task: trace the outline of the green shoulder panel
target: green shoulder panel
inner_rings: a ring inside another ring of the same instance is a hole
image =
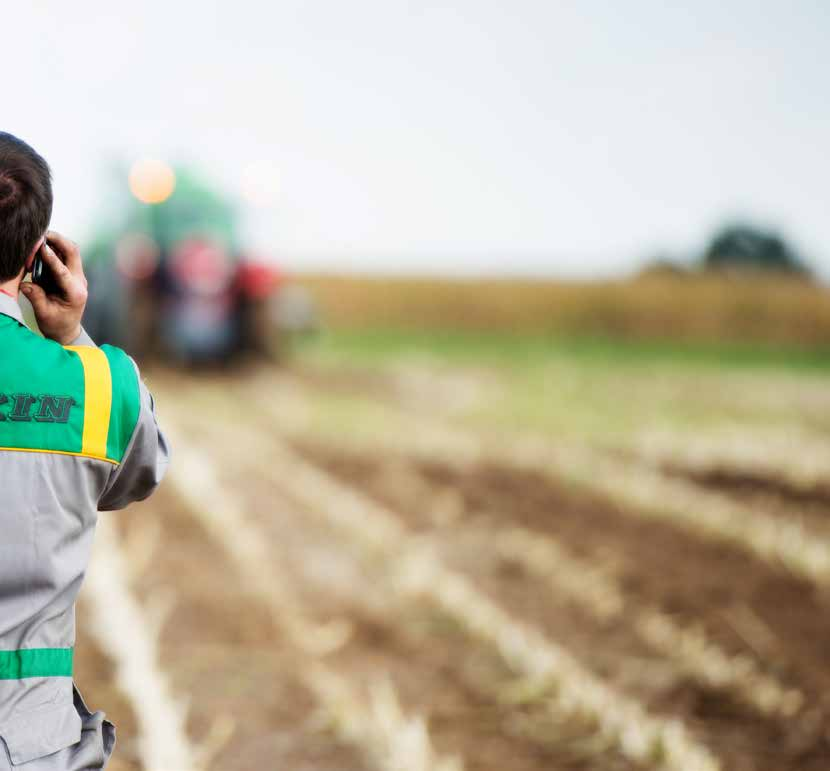
[[[140,410],[140,394],[137,374],[134,364],[123,350],[109,345],[104,345],[100,348],[105,354],[109,364],[112,386],[112,402],[107,439],[107,457],[116,461],[121,461],[137,424]]]
[[[136,370],[126,352],[106,344],[99,349],[65,347],[41,337],[11,318],[0,315],[0,342],[4,355],[0,359],[0,448],[28,451],[78,454],[117,463],[121,461],[137,424],[140,407],[140,391]]]
[[[84,422],[84,370],[79,358],[55,342],[43,339],[9,317],[0,316],[0,342],[4,354],[0,359],[0,447],[27,450],[81,453]]]

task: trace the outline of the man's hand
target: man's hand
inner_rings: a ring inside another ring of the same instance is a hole
[[[63,345],[69,344],[81,334],[81,320],[88,297],[87,284],[78,245],[55,231],[48,231],[47,236],[49,244],[44,243],[43,252],[44,261],[54,274],[61,291],[60,295],[47,295],[41,287],[31,283],[26,283],[21,286],[21,290],[31,303],[39,327],[44,336]],[[52,246],[60,252],[63,262],[56,254]]]

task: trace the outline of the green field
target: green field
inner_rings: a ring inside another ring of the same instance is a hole
[[[528,432],[624,448],[656,433],[710,437],[714,444],[722,432],[804,430],[821,434],[830,428],[830,398],[825,398],[830,351],[761,344],[661,342],[578,337],[564,338],[551,335],[462,331],[362,330],[329,330],[301,345],[297,363],[341,380],[348,371],[372,372],[398,383],[416,404],[421,399],[440,415],[449,414],[466,425],[493,431]],[[383,402],[374,392],[326,390],[315,399],[321,423],[355,431],[384,421]]]
[[[808,347],[767,343],[643,340],[595,336],[489,331],[384,328],[352,329],[328,329],[316,338],[304,341],[301,352],[321,359],[355,361],[367,364],[383,362],[410,355],[434,356],[448,362],[510,364],[522,366],[543,366],[557,360],[571,360],[585,365],[639,367],[661,367],[666,366],[803,371],[812,373],[830,371],[830,347]]]

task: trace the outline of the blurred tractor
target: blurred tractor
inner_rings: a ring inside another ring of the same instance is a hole
[[[134,167],[130,175],[131,199],[125,203],[114,226],[101,231],[86,250],[85,265],[90,286],[90,297],[83,324],[96,341],[113,343],[142,358],[160,357],[187,364],[224,363],[244,351],[275,359],[283,352],[287,333],[314,326],[314,313],[309,299],[300,288],[286,286],[283,275],[274,267],[246,256],[239,247],[235,212],[230,203],[183,170],[176,173],[162,164],[149,161],[149,168]]]

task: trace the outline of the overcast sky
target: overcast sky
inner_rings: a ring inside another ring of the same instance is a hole
[[[830,3],[820,0],[583,1],[529,0],[280,0],[110,2],[29,0],[2,6],[4,70],[0,127],[31,142],[53,165],[56,189],[55,225],[84,240],[107,203],[102,173],[108,160],[150,156],[190,162],[237,194],[254,186],[258,205],[246,205],[246,227],[255,246],[297,268],[419,272],[611,275],[624,273],[658,250],[691,255],[720,221],[739,215],[780,227],[826,276],[830,276],[830,151]]]

